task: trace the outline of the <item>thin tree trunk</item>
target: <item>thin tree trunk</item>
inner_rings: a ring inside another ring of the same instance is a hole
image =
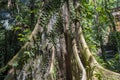
[[[31,0],[30,2],[30,6],[31,16],[30,14],[31,21],[30,28],[31,30],[34,26],[35,21],[34,8],[35,4],[34,6],[35,1],[33,0]]]
[[[4,58],[5,58],[4,61],[5,65],[7,63],[8,55],[8,43],[7,38],[8,40],[7,31],[5,29],[5,51]],[[5,57],[5,56],[6,56],[7,57]]]

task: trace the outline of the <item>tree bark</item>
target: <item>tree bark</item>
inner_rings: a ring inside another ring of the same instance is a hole
[[[81,80],[87,80],[86,71],[83,65],[78,53],[77,46],[75,39],[71,42],[73,43],[73,47],[72,50],[73,48],[73,53],[77,62],[78,65],[80,70],[82,70],[82,76]]]
[[[63,30],[64,28],[64,32],[66,47],[66,51],[67,51],[65,55],[65,59],[66,69],[66,80],[72,80],[72,76],[71,65],[71,59],[72,49],[71,51],[72,47],[71,42],[72,44],[71,40],[72,42],[71,37],[71,35],[69,33],[69,29],[68,31],[69,27],[69,20],[70,16],[69,7],[69,2],[68,1],[70,0],[66,0],[66,1],[63,8],[63,13],[62,11],[64,19],[65,23],[64,26]]]

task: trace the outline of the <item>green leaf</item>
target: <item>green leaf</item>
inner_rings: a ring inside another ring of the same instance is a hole
[[[20,33],[19,35],[18,33],[18,36],[23,37],[24,35]]]
[[[14,67],[17,67],[18,66],[18,62],[16,60],[13,64]]]
[[[96,8],[97,12],[100,12],[102,9],[102,7],[98,7]]]

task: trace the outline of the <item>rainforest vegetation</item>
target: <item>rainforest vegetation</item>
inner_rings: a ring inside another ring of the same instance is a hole
[[[120,80],[120,0],[0,0],[0,80]]]

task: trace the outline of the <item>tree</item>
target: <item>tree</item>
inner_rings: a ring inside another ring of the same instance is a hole
[[[101,66],[96,60],[88,46],[86,42],[87,34],[86,36],[87,30],[85,33],[85,28],[86,28],[92,32],[91,34],[93,35],[96,33],[93,33],[96,29],[88,25],[95,25],[93,21],[99,21],[98,24],[99,24],[101,25],[97,29],[97,32],[101,28],[100,32],[102,32],[102,28],[103,30],[104,28],[101,24],[105,24],[107,24],[103,22],[108,18],[105,13],[101,12],[105,10],[99,6],[97,7],[98,2],[95,5],[93,0],[86,1],[82,0],[83,1],[75,0],[51,0],[47,1],[45,0],[44,4],[40,10],[39,13],[38,19],[33,31],[32,32],[29,36],[29,39],[26,40],[26,42],[21,48],[15,56],[9,61],[7,65],[10,69],[8,74],[5,79],[6,80],[13,80],[13,78],[20,80],[20,79],[27,80],[27,79],[34,80],[32,79],[39,80],[56,80],[54,79],[71,80],[100,80],[104,79],[105,80],[109,80],[113,79],[118,80],[120,79],[120,74],[114,72],[106,69]],[[98,34],[100,38],[100,42],[102,40],[101,35],[102,34]],[[93,16],[97,16],[97,19],[93,20]],[[91,22],[87,25],[88,27],[84,24],[90,21]],[[34,4],[32,7],[31,5],[31,12],[33,9]],[[104,14],[106,15],[102,16],[98,13]],[[33,14],[31,14],[32,19],[33,18]],[[101,47],[102,46],[102,42],[99,43],[101,43]],[[29,21],[31,22],[30,25],[33,21]],[[94,10],[96,7],[96,11]]]

